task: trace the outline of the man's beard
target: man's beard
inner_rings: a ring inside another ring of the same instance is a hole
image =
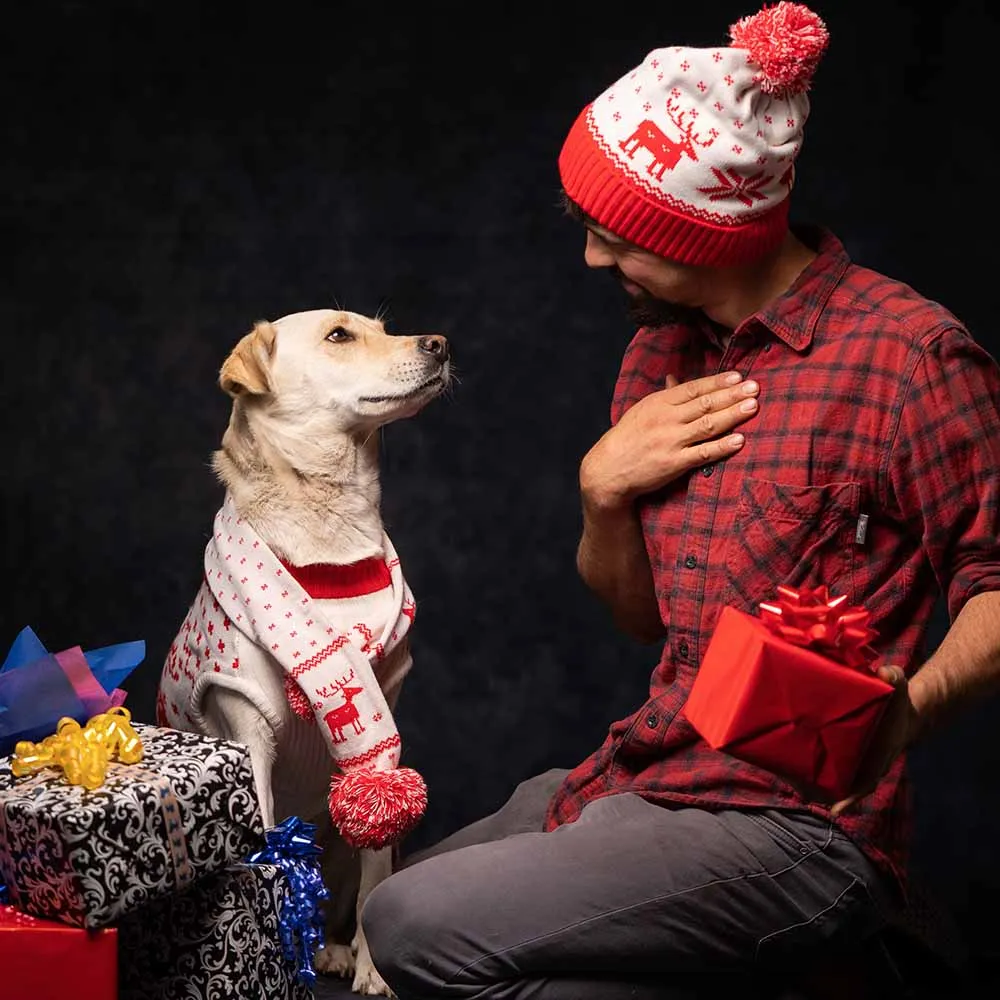
[[[702,316],[700,309],[668,302],[655,297],[646,291],[636,294],[625,292],[628,300],[626,307],[628,316],[637,326],[655,328],[678,324],[690,325]],[[616,276],[620,283],[623,276],[619,273]]]

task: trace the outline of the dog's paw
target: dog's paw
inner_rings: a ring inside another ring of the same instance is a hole
[[[356,993],[368,996],[383,996],[395,999],[395,995],[391,990],[374,967],[370,959],[362,955],[357,961],[357,967],[351,989]]]
[[[318,951],[314,959],[314,967],[318,973],[345,978],[349,978],[355,974],[355,958],[354,951],[351,946],[340,944],[332,944],[324,947]]]

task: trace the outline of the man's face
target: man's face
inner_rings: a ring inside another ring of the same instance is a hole
[[[620,284],[628,298],[628,314],[637,325],[654,327],[692,320],[704,303],[702,291],[705,278],[704,269],[677,263],[651,253],[622,240],[595,224],[588,222],[585,260],[589,267],[606,269]]]

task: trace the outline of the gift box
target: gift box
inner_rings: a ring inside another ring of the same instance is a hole
[[[845,606],[843,598],[831,598],[825,587],[802,591],[781,587],[777,601],[760,605],[761,618],[724,606],[682,712],[708,745],[778,774],[814,795],[836,802],[850,794],[857,768],[894,688],[871,672],[877,655],[870,643],[877,634],[867,626],[868,614],[863,609]]]
[[[134,728],[142,743],[142,760],[136,764],[110,762],[103,783],[92,789],[68,783],[61,770],[46,767],[24,777],[14,777],[11,759],[0,762],[0,879],[8,884],[11,902],[25,913],[87,928],[107,927],[127,913],[156,898],[184,888],[197,878],[238,862],[263,843],[263,827],[248,749],[245,745],[137,723]]]
[[[276,864],[236,865],[202,879],[184,891],[156,901],[125,917],[120,924],[120,1000],[218,1000],[229,997],[240,1000],[310,1000],[314,994],[310,986],[298,977],[296,964],[287,958],[282,947],[281,920],[283,910],[290,905],[287,877]]]
[[[44,921],[22,913],[13,907],[0,905],[0,997],[9,1000],[118,1000],[118,964],[117,931],[113,928],[97,931],[89,931],[52,921]]]

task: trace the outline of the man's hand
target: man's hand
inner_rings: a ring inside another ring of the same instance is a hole
[[[832,815],[837,816],[873,790],[895,760],[915,738],[918,727],[918,716],[910,695],[909,684],[901,668],[897,666],[878,667],[877,675],[883,680],[893,685],[894,689],[857,771],[852,794],[834,805],[831,810]]]
[[[755,382],[743,382],[738,372],[728,372],[680,383],[672,376],[667,377],[666,388],[648,395],[629,409],[615,426],[605,433],[591,449],[581,463],[580,482],[584,500],[598,507],[619,507],[628,505],[637,497],[665,486],[693,468],[729,457],[742,447],[743,436],[731,432],[756,413],[758,388]]]

